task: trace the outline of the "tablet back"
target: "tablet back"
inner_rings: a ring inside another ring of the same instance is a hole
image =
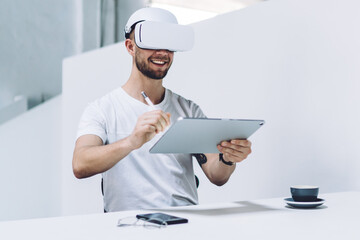
[[[150,150],[150,153],[219,153],[217,146],[221,141],[235,139],[247,139],[259,128],[266,122],[264,120],[232,119],[197,118],[179,118],[164,134],[154,145]]]

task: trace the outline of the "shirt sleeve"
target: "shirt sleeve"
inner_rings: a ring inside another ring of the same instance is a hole
[[[94,103],[89,104],[84,111],[80,120],[78,129],[77,134],[77,138],[84,135],[91,134],[99,136],[102,140],[104,145],[105,144],[107,140],[106,127],[106,123],[105,118],[98,103],[94,101]]]
[[[191,107],[192,109],[192,113],[194,118],[207,118],[207,116],[205,115],[201,109],[197,104],[192,102],[192,106]]]

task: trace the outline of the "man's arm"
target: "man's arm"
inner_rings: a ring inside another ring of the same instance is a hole
[[[148,112],[140,116],[132,133],[132,134],[125,138],[104,146],[101,138],[95,135],[90,134],[81,136],[77,139],[73,156],[73,163],[72,161],[74,175],[78,178],[84,178],[92,176],[96,174],[104,172],[108,170],[125,157],[132,151],[141,147],[145,143],[149,141],[158,133],[165,130],[170,123],[170,114],[162,112],[161,110],[157,110]]]
[[[127,138],[122,139],[112,144],[107,145],[103,145],[102,139],[98,136],[88,134],[90,135],[83,135],[77,139],[73,156],[73,163],[72,161],[74,175],[78,178],[84,178],[92,176],[96,174],[104,172],[108,170],[114,166],[118,162],[130,153],[133,149],[129,142]]]
[[[219,154],[196,154],[195,156],[197,159],[205,174],[212,183],[219,186],[224,185],[228,180],[235,169],[237,162],[240,162],[247,158],[247,157],[251,152],[251,142],[247,140],[233,140],[229,141],[224,141],[219,145],[217,146],[219,151],[222,153],[222,160]]]

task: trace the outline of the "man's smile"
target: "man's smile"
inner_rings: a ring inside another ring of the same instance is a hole
[[[150,59],[150,63],[151,62],[157,65],[166,65],[164,64],[168,63],[168,61],[155,59]]]

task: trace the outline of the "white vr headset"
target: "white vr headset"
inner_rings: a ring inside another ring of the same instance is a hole
[[[163,49],[171,51],[186,51],[191,50],[194,44],[194,32],[192,28],[193,27],[171,23],[158,22],[150,21],[144,21],[136,24],[135,31],[135,42],[138,47],[144,49],[151,49],[158,50]]]

